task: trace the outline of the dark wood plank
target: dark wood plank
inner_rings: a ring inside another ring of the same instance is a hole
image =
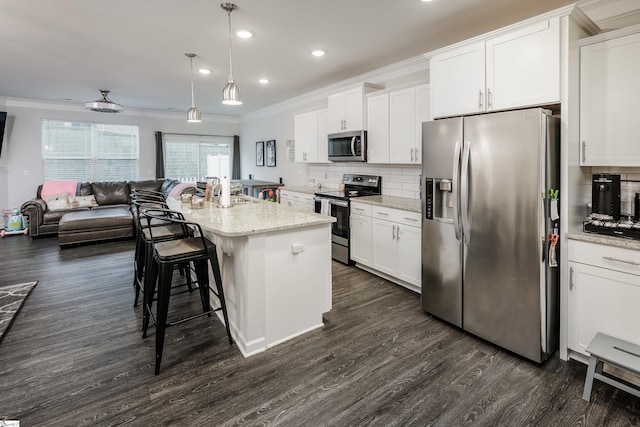
[[[0,286],[35,280],[39,281],[0,348],[0,418],[19,419],[23,425],[217,425],[315,425],[355,426],[364,425],[511,425],[606,425],[617,426],[640,425],[640,400],[596,381],[590,404],[581,399],[586,366],[553,358],[540,367],[476,338],[423,312],[416,294],[356,268],[334,263],[333,310],[325,315],[326,326],[245,360],[235,346],[228,346],[223,325],[215,318],[200,318],[168,329],[161,374],[155,377],[153,328],[148,339],[141,339],[141,310],[133,307],[133,241],[122,241],[60,249],[55,238],[35,240],[20,235],[0,240]],[[200,310],[197,295],[181,294],[171,299],[171,311],[176,316]]]

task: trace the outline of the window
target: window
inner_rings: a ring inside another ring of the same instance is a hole
[[[185,181],[191,181],[204,180],[206,176],[217,177],[230,176],[232,137],[197,136],[183,135],[168,135],[164,134],[164,157],[165,177]]]
[[[139,131],[138,126],[105,124],[51,120],[45,119],[42,124],[42,154],[45,180],[60,179],[75,179],[81,181],[109,181],[132,180],[138,179]]]

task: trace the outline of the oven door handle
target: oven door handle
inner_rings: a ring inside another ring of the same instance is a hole
[[[336,200],[330,199],[329,203],[336,206],[343,207],[347,208],[349,205],[348,206],[348,201]]]

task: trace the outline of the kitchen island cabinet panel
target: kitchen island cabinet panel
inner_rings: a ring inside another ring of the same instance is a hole
[[[231,332],[235,342],[243,355],[247,357],[312,330],[323,326],[323,314],[331,310],[332,265],[331,252],[331,224],[336,218],[290,209],[275,203],[245,197],[241,203],[225,209],[217,207],[216,202],[205,202],[204,208],[196,209],[183,205],[178,200],[168,199],[170,208],[182,211],[186,219],[200,224],[206,237],[216,244],[221,270]],[[214,307],[218,306],[217,298],[212,298],[211,302]]]

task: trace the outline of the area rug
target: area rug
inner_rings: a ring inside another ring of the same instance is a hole
[[[1,344],[18,314],[24,302],[30,293],[37,284],[37,281],[9,286],[0,287],[0,342]]]

